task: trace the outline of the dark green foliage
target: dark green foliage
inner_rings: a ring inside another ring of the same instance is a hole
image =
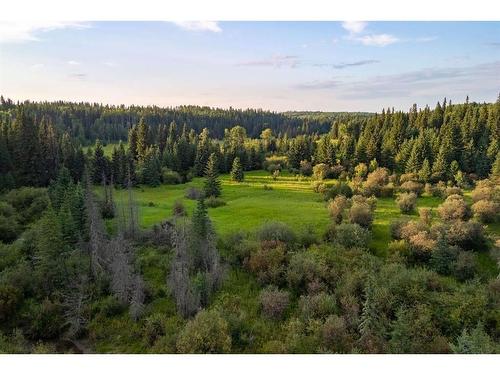
[[[292,244],[295,239],[295,235],[291,229],[285,224],[281,222],[267,222],[258,230],[257,234],[257,238],[262,242],[266,241],[281,242],[288,244]]]
[[[215,153],[212,153],[209,158],[205,172],[205,177],[206,179],[204,187],[204,192],[206,197],[214,196],[216,197],[220,196],[221,192],[221,186],[220,182],[218,178],[219,174],[218,172],[217,159]]]
[[[162,175],[162,171],[159,156],[159,152],[157,147],[149,147],[145,152],[141,159],[139,166],[141,177],[141,182],[149,186],[157,186],[161,184]]]
[[[107,179],[108,173],[108,159],[104,155],[104,151],[101,142],[97,139],[95,146],[94,152],[91,161],[91,176],[93,183],[97,184],[101,183]]]
[[[348,198],[352,197],[353,193],[351,188],[347,183],[340,181],[338,181],[335,185],[330,188],[327,189],[324,194],[324,199],[327,200],[333,199],[338,195],[342,195]]]
[[[231,171],[230,175],[232,180],[238,182],[242,182],[244,179],[243,167],[242,166],[239,158],[237,157],[236,157],[233,162]]]

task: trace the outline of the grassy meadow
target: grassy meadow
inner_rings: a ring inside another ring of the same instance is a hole
[[[222,191],[222,198],[226,203],[225,207],[209,208],[209,215],[215,226],[216,231],[220,236],[239,231],[252,231],[267,221],[281,221],[287,224],[298,233],[309,229],[318,235],[322,235],[330,224],[326,203],[321,195],[312,191],[310,178],[299,178],[286,172],[282,173],[275,181],[267,171],[253,171],[245,173],[245,181],[241,183],[232,182],[228,175],[221,175]],[[134,189],[134,197],[138,204],[141,228],[149,228],[171,216],[175,200],[181,200],[190,214],[197,202],[184,197],[185,191],[190,187],[203,188],[204,178],[196,178],[187,184],[173,185],[163,185],[156,187],[138,187]],[[385,256],[388,244],[391,240],[389,230],[391,221],[401,217],[418,218],[418,212],[408,215],[401,214],[394,198],[378,198],[372,230],[372,240],[371,247],[378,255]],[[417,207],[435,209],[443,200],[437,197],[424,195],[418,198]],[[116,189],[114,197],[120,211],[121,202],[129,198],[126,190]],[[496,234],[500,234],[500,229],[497,223],[487,229]],[[466,191],[465,195],[468,200],[470,192]],[[325,183],[334,183],[333,179]],[[98,193],[100,188],[96,187]]]

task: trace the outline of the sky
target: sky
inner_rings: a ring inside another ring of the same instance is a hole
[[[471,101],[494,102],[500,91],[500,22],[200,22],[114,22],[79,22],[0,23],[0,94],[15,100],[60,100],[96,102],[109,104],[174,106],[183,105],[204,105],[213,107],[254,108],[277,111],[297,110],[318,111],[379,111],[383,108],[393,107],[397,110],[408,110],[414,102],[420,107],[427,105],[433,106],[445,97],[456,103],[463,102],[468,94]]]

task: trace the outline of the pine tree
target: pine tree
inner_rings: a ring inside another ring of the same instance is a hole
[[[428,182],[431,176],[431,170],[429,161],[426,157],[422,163],[422,167],[418,173],[419,177],[419,179],[423,182]]]
[[[450,151],[445,145],[441,145],[437,158],[434,164],[432,169],[433,173],[433,179],[440,180],[448,178],[449,174],[449,165]]]
[[[244,179],[244,175],[242,166],[238,157],[236,157],[233,162],[232,168],[231,171],[231,179],[234,181],[238,182],[242,182]]]
[[[202,132],[199,137],[198,143],[197,144],[195,160],[194,165],[195,172],[197,176],[203,176],[210,153],[210,143],[209,132],[207,128],[204,128]]]
[[[128,135],[128,139],[129,149],[132,156],[134,160],[138,160],[137,147],[137,141],[138,133],[137,128],[135,125],[130,129],[129,130]]]
[[[216,197],[220,196],[221,192],[221,185],[218,179],[218,174],[217,159],[215,153],[212,153],[209,158],[205,171],[205,175],[206,179],[204,187],[205,196],[208,197],[212,196]]]
[[[492,176],[495,177],[500,177],[500,152],[498,152],[496,156],[496,158],[492,166],[491,173]]]
[[[137,140],[136,149],[137,159],[139,160],[143,160],[146,155],[149,143],[148,142],[149,135],[148,134],[148,127],[145,122],[143,117],[142,119],[141,117],[137,130]]]
[[[107,159],[104,154],[104,151],[102,145],[98,139],[96,142],[94,151],[91,162],[91,169],[92,181],[97,184],[102,182],[104,177],[108,175],[107,171],[108,169],[108,164]]]
[[[39,174],[40,162],[40,150],[38,133],[32,117],[26,114],[23,106],[19,106],[12,128],[12,148],[13,164],[15,167],[14,172],[15,181],[18,186],[26,186],[41,185]]]
[[[142,179],[143,183],[149,186],[159,186],[161,183],[161,164],[159,158],[159,152],[156,146],[148,149],[142,162]]]
[[[60,161],[60,156],[58,138],[55,129],[45,116],[43,117],[40,124],[39,134],[40,144],[40,181],[43,186],[45,186],[56,177]]]

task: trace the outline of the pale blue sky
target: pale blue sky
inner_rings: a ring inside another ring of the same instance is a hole
[[[199,22],[177,24],[166,22],[89,22],[85,23],[0,24],[0,93],[14,99],[91,101],[115,104],[154,104],[162,106],[189,104],[243,108],[260,108],[274,110],[377,111],[389,106],[406,110],[414,103],[433,106],[445,96],[455,102],[463,102],[467,94],[474,101],[494,101],[500,90],[500,22],[370,22],[366,23],[316,22]]]

